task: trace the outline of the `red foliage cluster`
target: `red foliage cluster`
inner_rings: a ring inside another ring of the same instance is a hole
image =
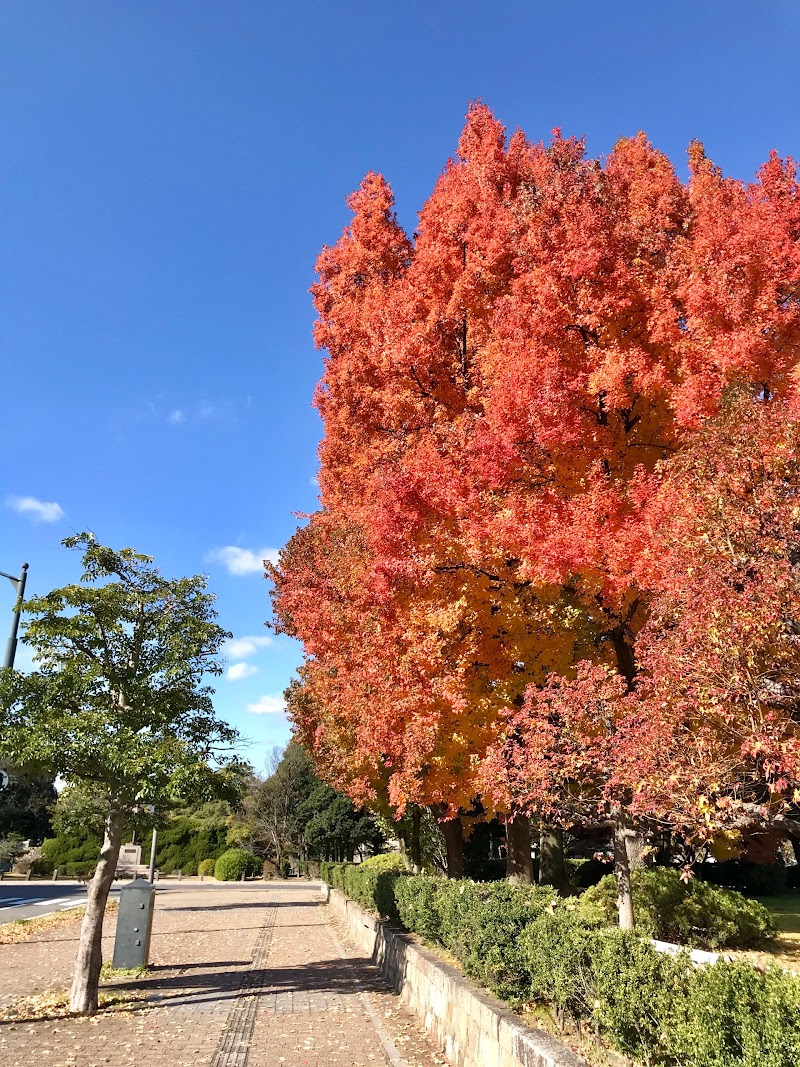
[[[316,342],[328,352],[316,400],[326,428],[320,452],[321,509],[292,539],[272,573],[278,624],[303,641],[307,656],[293,710],[296,726],[328,777],[360,799],[439,804],[453,812],[480,793],[486,805],[536,811],[563,823],[613,810],[711,831],[737,808],[775,814],[798,787],[797,676],[797,427],[793,413],[800,338],[800,195],[793,162],[772,156],[751,185],[725,178],[693,144],[687,183],[643,135],[620,141],[605,160],[587,159],[583,143],[556,132],[548,145],[506,135],[487,107],[472,107],[457,150],[422,210],[413,242],[396,223],[390,187],[371,173],[349,201],[355,217],[337,244],[319,255]]]

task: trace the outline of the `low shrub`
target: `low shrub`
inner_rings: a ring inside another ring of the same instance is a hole
[[[398,852],[391,852],[377,854],[366,859],[358,866],[358,869],[383,871],[388,870],[403,872],[407,870],[402,855]]]
[[[589,942],[591,982],[590,991],[591,1001],[587,1004],[588,1014],[599,1031],[622,1052],[640,1062],[658,1061],[665,1030],[669,1026],[674,1010],[675,998],[682,994],[691,967],[687,954],[672,956],[657,952],[652,943],[629,931],[603,929],[595,931]]]
[[[516,1002],[522,998],[529,981],[526,963],[520,942],[521,933],[554,902],[554,892],[551,888],[515,885],[504,882],[484,884],[465,882],[444,882],[435,899],[440,918],[442,943],[461,961],[466,973],[504,998]]]
[[[371,865],[367,862],[359,865],[323,862],[320,866],[323,880],[358,903],[367,910],[382,918],[398,921],[394,887],[396,880],[404,876],[397,868],[382,869],[380,863]]]
[[[582,921],[572,912],[541,912],[520,934],[518,952],[527,970],[527,994],[529,999],[554,1006],[560,1019],[567,1013],[579,1021],[591,1011],[591,948],[593,927]]]
[[[748,964],[721,961],[713,966],[692,967],[686,954],[675,956],[658,953],[650,942],[632,932],[591,927],[578,916],[564,912],[544,913],[523,932],[520,947],[530,972],[530,998],[554,1008],[558,1017],[571,1016],[578,1024],[591,1023],[613,1047],[639,1062],[688,1067],[791,1067],[800,1061],[800,977],[773,967],[762,973]]]
[[[441,920],[437,898],[439,893],[446,891],[447,884],[444,878],[423,875],[397,879],[394,887],[396,907],[399,919],[403,926],[419,935],[426,940],[433,943],[441,940]]]
[[[55,865],[52,859],[42,856],[33,860],[30,865],[30,870],[33,877],[42,877],[51,876],[55,869]]]
[[[661,940],[714,949],[726,947],[749,947],[775,935],[775,924],[768,910],[757,901],[746,898],[739,893],[694,878],[684,883],[676,870],[669,868],[640,868],[633,871],[633,900],[638,932],[647,934]],[[616,918],[616,885],[613,875],[607,875],[596,886],[588,888],[580,899],[580,913],[586,918],[613,924]]]
[[[447,881],[437,896],[436,903],[439,919],[440,931],[439,940],[450,953],[460,960],[467,954],[471,940],[471,927],[482,904],[482,898],[477,884],[469,881]]]
[[[216,864],[216,860],[212,858],[207,858],[200,861],[198,865],[198,874],[201,876],[213,876],[214,874]]]
[[[772,967],[761,973],[746,963],[732,963],[721,961],[714,965],[693,970],[683,980],[673,999],[669,1022],[664,1034],[670,1062],[686,1067],[789,1067],[800,1062],[800,976]]]
[[[261,873],[261,860],[243,849],[229,849],[216,860],[214,870],[214,877],[220,881],[232,881],[239,880],[243,877],[255,877]]]

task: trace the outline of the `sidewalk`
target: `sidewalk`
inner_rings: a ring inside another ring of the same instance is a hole
[[[136,1011],[100,1014],[92,1019],[60,1018],[0,1021],[0,1062],[5,1067],[28,1067],[32,1058],[51,1067],[146,1064],[150,1067],[307,1067],[364,1067],[390,1064],[394,1067],[433,1067],[446,1062],[368,963],[343,945],[314,884],[292,882],[225,886],[191,884],[159,891],[153,930],[150,973],[144,979],[122,980],[103,987],[142,998]],[[0,1010],[22,997],[67,988],[76,949],[77,923],[30,942],[0,946]],[[103,958],[110,959],[113,942],[114,918],[108,918]]]

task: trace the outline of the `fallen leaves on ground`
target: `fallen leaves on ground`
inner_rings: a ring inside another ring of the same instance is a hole
[[[85,905],[77,905],[76,907],[45,915],[27,919],[17,920],[0,925],[0,944],[13,944],[26,941],[36,934],[66,925],[83,915],[85,911]],[[105,915],[118,912],[118,901],[109,901],[106,906]]]

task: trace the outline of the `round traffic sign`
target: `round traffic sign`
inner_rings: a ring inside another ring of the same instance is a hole
[[[8,774],[4,771],[0,769],[0,790],[4,789],[9,783],[9,778]]]

